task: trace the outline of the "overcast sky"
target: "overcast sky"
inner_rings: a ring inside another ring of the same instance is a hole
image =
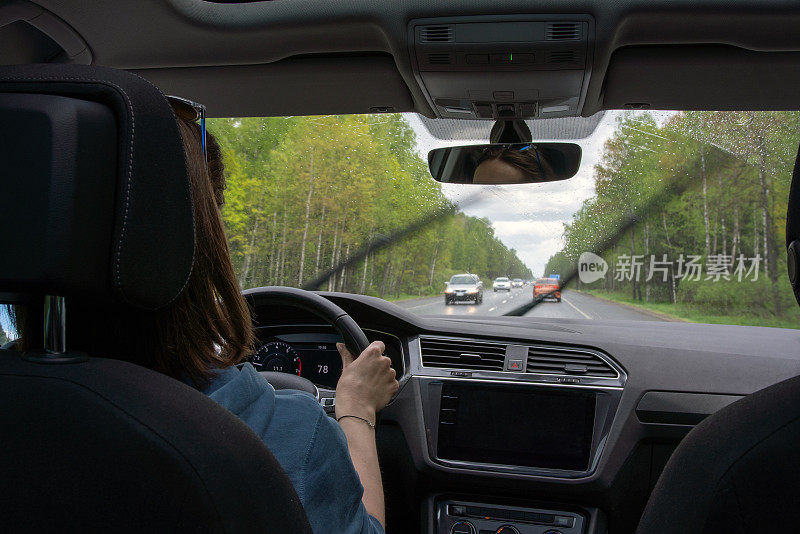
[[[583,152],[580,170],[576,176],[568,180],[553,183],[494,186],[443,184],[443,191],[447,197],[456,202],[478,191],[483,192],[479,201],[471,203],[462,210],[467,214],[486,218],[491,221],[496,234],[506,246],[516,249],[520,258],[533,272],[534,276],[540,276],[548,259],[562,248],[563,224],[570,221],[585,199],[593,195],[593,166],[600,160],[604,143],[613,133],[617,112],[607,112],[591,136],[577,141]],[[451,145],[487,143],[487,139],[477,139],[473,142],[448,142],[433,138],[415,114],[407,114],[407,118],[417,133],[418,149],[425,160],[430,149]]]

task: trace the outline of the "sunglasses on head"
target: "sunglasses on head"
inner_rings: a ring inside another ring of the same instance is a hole
[[[178,117],[190,121],[199,121],[201,132],[201,141],[205,162],[207,168],[206,125],[205,127],[206,110],[206,106],[187,99],[175,96],[166,96],[167,99]]]
[[[512,150],[520,152],[531,151],[535,155],[537,163],[540,173],[544,176],[545,174],[539,153],[538,149],[535,144],[528,144],[519,148],[514,148],[510,146],[503,147],[502,150]],[[479,161],[493,150],[496,150],[494,146],[488,146],[485,150]]]
[[[520,152],[528,150],[532,150],[535,154],[540,173],[544,176],[544,169],[543,169],[538,149],[534,144],[530,144],[519,149]]]

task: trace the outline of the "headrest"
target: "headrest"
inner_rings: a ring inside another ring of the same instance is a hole
[[[28,295],[54,295],[109,300],[152,311],[166,305],[182,292],[192,271],[194,249],[194,220],[186,158],[174,112],[162,93],[155,86],[133,74],[100,66],[54,65],[0,66],[0,233],[3,247],[0,262],[0,292]]]

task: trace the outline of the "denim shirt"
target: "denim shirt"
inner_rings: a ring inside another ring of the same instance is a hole
[[[378,521],[367,512],[361,500],[363,489],[350,457],[345,434],[336,421],[327,416],[323,409],[313,397],[307,393],[290,390],[275,391],[265,378],[248,363],[241,368],[230,367],[216,371],[216,375],[204,393],[244,421],[266,444],[288,475],[301,501],[313,531],[319,534],[382,534],[384,530]]]

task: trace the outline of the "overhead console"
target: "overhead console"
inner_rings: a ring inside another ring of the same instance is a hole
[[[543,118],[580,115],[590,74],[594,36],[594,21],[589,15],[573,15],[462,17],[411,20],[409,27],[409,40],[412,63],[416,78],[438,118],[484,119]]]

